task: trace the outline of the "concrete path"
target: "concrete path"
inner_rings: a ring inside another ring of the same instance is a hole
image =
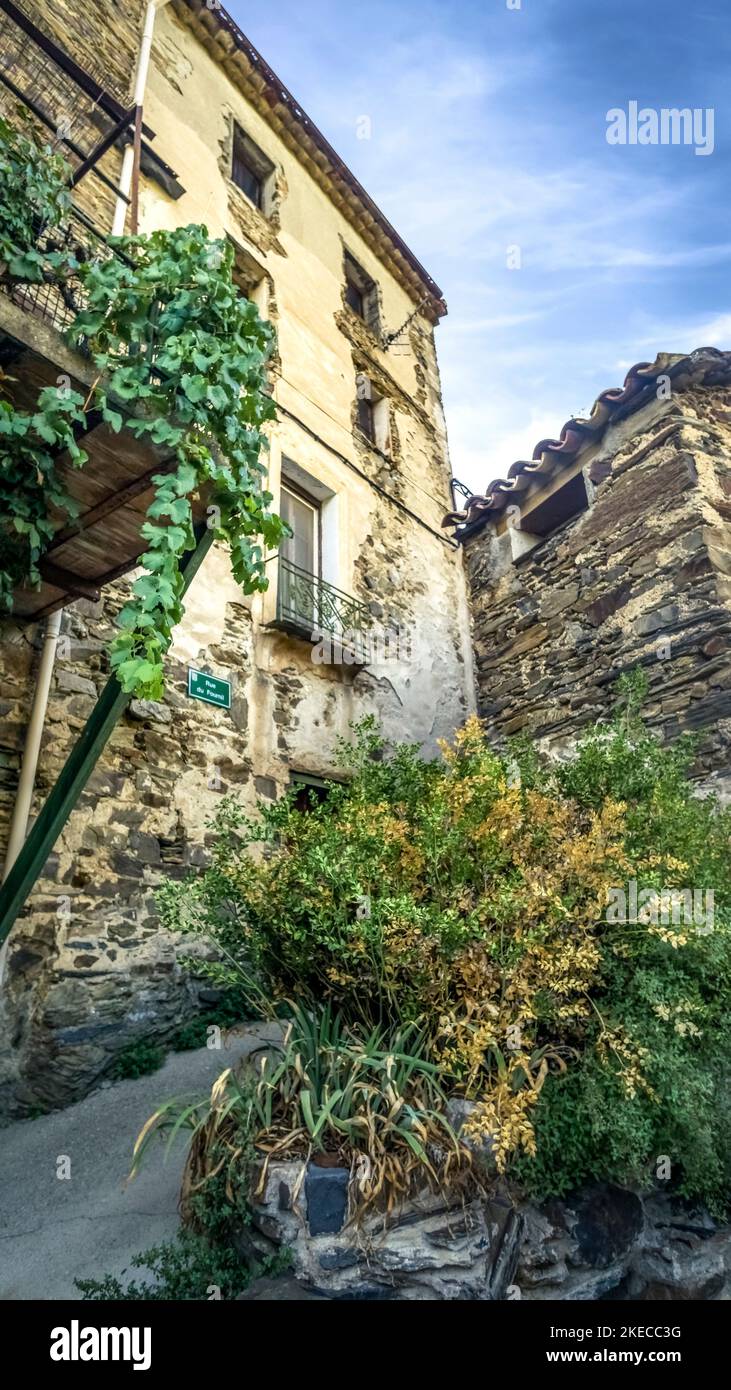
[[[182,1135],[165,1163],[163,1147],[151,1149],[139,1175],[127,1185],[133,1144],[145,1121],[163,1101],[175,1096],[206,1094],[220,1071],[277,1033],[270,1025],[259,1025],[229,1040],[229,1048],[171,1054],[161,1069],[150,1075],[109,1085],[62,1111],[0,1129],[0,1300],[80,1299],[72,1280],[121,1273],[135,1254],[174,1235],[178,1226],[177,1199],[187,1139]],[[61,1155],[70,1159],[70,1180],[57,1177]]]

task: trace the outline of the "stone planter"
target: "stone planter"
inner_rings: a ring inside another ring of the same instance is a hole
[[[346,1224],[348,1170],[283,1161],[270,1165],[265,1190],[256,1208],[246,1256],[288,1247],[293,1259],[292,1275],[283,1281],[262,1280],[244,1297],[293,1299],[460,1300],[596,1301],[606,1298],[637,1301],[726,1300],[731,1296],[731,1230],[699,1209],[656,1191],[642,1194],[610,1184],[597,1184],[540,1207],[524,1203],[518,1210],[503,1196],[453,1205],[427,1191],[408,1203],[386,1224],[382,1216],[372,1215],[358,1227]]]
[[[478,1200],[451,1206],[442,1196],[426,1191],[406,1204],[386,1222],[380,1213],[369,1217],[358,1227],[347,1223],[348,1169],[321,1167],[288,1161],[270,1164],[264,1192],[254,1211],[253,1240],[259,1252],[287,1246],[292,1253],[294,1277],[305,1290],[336,1299],[472,1300],[487,1301],[505,1298],[517,1263],[522,1221],[507,1202]]]

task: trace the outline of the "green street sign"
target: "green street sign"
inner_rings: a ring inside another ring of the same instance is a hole
[[[188,693],[190,697],[227,709],[231,709],[231,683],[196,670],[189,668],[188,673]]]

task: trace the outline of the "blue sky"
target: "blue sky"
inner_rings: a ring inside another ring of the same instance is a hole
[[[372,0],[366,5],[335,0],[279,0],[273,7],[228,0],[227,8],[341,154],[445,292],[450,312],[437,331],[454,473],[476,491],[532,451],[539,438],[556,433],[569,416],[586,412],[601,389],[620,384],[628,367],[662,350],[684,351],[705,345],[731,348],[729,181],[731,6],[728,0],[667,0],[656,8],[626,0],[536,0],[482,0]],[[686,145],[608,145],[606,112],[632,102],[643,108],[713,108],[715,149],[705,157]],[[509,247],[520,247],[520,269],[508,269]],[[359,138],[365,115],[372,121],[370,139]]]

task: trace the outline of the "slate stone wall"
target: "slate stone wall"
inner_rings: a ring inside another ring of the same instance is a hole
[[[731,791],[731,396],[728,387],[695,387],[664,403],[656,402],[609,429],[600,448],[583,468],[591,498],[591,508],[516,562],[512,558],[510,536],[488,527],[464,544],[472,609],[479,711],[496,741],[525,730],[555,752],[563,751],[584,728],[611,712],[618,675],[639,665],[649,678],[648,720],[670,740],[686,729],[699,735],[697,774],[727,796]]]

